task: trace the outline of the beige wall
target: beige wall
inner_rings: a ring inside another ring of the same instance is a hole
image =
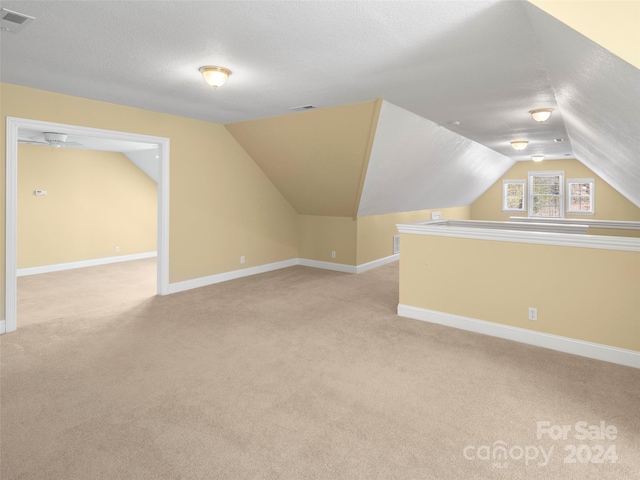
[[[636,252],[554,246],[443,237],[401,234],[402,250],[400,268],[400,303],[426,309],[622,348],[640,351],[640,254]],[[529,321],[527,317],[529,306],[538,308],[538,321]]]
[[[431,212],[441,212],[441,219],[469,219],[470,209],[467,205],[466,207],[458,207],[379,215],[375,215],[359,217],[357,221],[357,266],[393,255],[393,237],[398,234],[396,224],[424,221],[430,220]]]
[[[306,259],[356,266],[393,255],[393,238],[397,233],[396,224],[429,220],[431,211],[441,212],[443,219],[469,219],[469,207],[454,207],[449,208],[361,217],[357,218],[304,215],[299,215],[298,222],[300,257]],[[331,251],[336,251],[336,258],[331,257]]]
[[[497,181],[479,198],[471,206],[471,220],[482,220],[507,221],[510,216],[527,216],[528,213],[502,212],[502,183],[504,179],[522,179],[527,180],[529,171],[564,171],[565,179],[570,178],[595,178],[595,215],[585,215],[565,214],[565,218],[586,218],[600,220],[613,220],[640,221],[640,209],[628,200],[607,183],[576,159],[567,160],[554,160],[537,163],[532,161],[518,162],[504,175]]]
[[[349,105],[326,108],[225,125],[228,130],[279,189],[299,214],[341,217],[351,217],[355,216],[379,113],[382,102],[379,100]]]
[[[299,235],[300,257],[305,259],[329,262],[355,266],[357,257],[356,253],[357,245],[357,221],[350,217],[337,217],[306,215],[299,215],[298,220]],[[336,258],[331,257],[331,251],[336,251]]]
[[[75,125],[170,138],[170,282],[177,282],[239,269],[241,254],[247,258],[244,268],[298,257],[297,214],[260,169],[222,125],[185,118],[6,84],[0,84],[0,110],[3,121],[7,116]],[[2,192],[5,184],[5,128],[0,129],[2,163],[0,167]],[[2,219],[0,263],[4,271],[4,255],[5,223]],[[4,220],[5,196],[3,192],[0,197],[0,209]],[[2,275],[0,293],[4,306],[4,275]]]
[[[18,157],[18,268],[23,268],[156,251],[157,225],[157,184],[121,153],[94,151],[26,145],[19,145]],[[34,190],[47,190],[47,196],[35,196]],[[114,252],[117,245],[119,253]]]
[[[613,53],[640,69],[640,7],[640,3],[636,0],[608,0],[604,1],[582,0],[529,0],[530,2]]]

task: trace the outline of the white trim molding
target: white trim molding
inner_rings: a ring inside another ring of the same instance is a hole
[[[6,333],[6,324],[5,320],[0,320],[0,334],[2,334]]]
[[[278,262],[226,272],[170,284],[168,293],[174,293],[202,287],[235,279],[268,272],[293,266],[303,266],[346,273],[356,274],[364,272],[393,262],[399,260],[399,255],[393,255],[357,266],[299,258],[294,258]]]
[[[640,252],[640,238],[592,235],[583,234],[588,227],[584,223],[565,225],[555,223],[527,223],[488,221],[458,220],[443,220],[443,221],[397,224],[398,233],[499,241],[587,248],[616,250]]]
[[[356,266],[322,261],[300,258],[298,260],[298,265],[335,271],[346,273],[357,274],[362,273],[367,271],[399,260],[399,254],[395,254],[362,264]]]
[[[400,256],[399,254],[395,254],[369,262],[356,266],[356,273],[361,273],[399,260]]]
[[[104,139],[139,142],[157,145],[159,158],[158,199],[157,213],[158,217],[157,236],[158,265],[157,272],[157,294],[162,295],[168,294],[169,276],[169,202],[170,138],[145,135],[35,120],[10,117],[6,117],[6,203],[5,220],[5,332],[15,331],[17,327],[17,218],[18,138],[19,128],[43,131],[63,131],[69,134],[87,136]]]
[[[398,304],[397,311],[398,315],[404,317],[500,338],[558,351],[636,368],[640,368],[640,352],[540,332],[456,315],[402,304]]]
[[[66,263],[40,266],[18,269],[17,272],[18,277],[31,275],[61,271],[74,269],[122,262],[157,257],[157,252],[146,252],[144,253],[134,254],[111,257],[107,257]]]
[[[509,217],[509,222],[534,223],[552,223],[566,225],[586,225],[589,227],[607,229],[629,230],[640,231],[640,222],[634,221],[610,220],[598,220],[585,218],[573,219],[564,218],[562,219],[551,219],[547,220],[537,217],[526,217],[513,216]]]
[[[357,273],[357,266],[321,261],[308,259],[298,258],[298,265],[316,268],[354,274]]]
[[[184,281],[169,284],[168,293],[172,294],[219,283],[240,278],[268,272],[297,265],[299,259],[295,258],[278,262],[226,272]]]

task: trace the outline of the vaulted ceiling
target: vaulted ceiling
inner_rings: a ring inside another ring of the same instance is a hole
[[[436,202],[464,204],[487,189],[515,161],[529,159],[534,152],[552,158],[576,157],[640,207],[640,73],[639,69],[526,1],[490,0],[486,1],[228,2],[200,1],[109,2],[3,1],[1,6],[37,18],[18,33],[2,32],[0,80],[10,83],[227,124],[232,133],[299,211],[338,215],[367,214],[447,206]],[[375,99],[383,99],[373,126],[364,119],[340,127],[319,122],[315,127],[315,140],[306,144],[296,139],[310,114],[320,114],[321,110],[291,114],[290,107],[309,104],[322,108],[374,104]],[[226,85],[214,91],[204,83],[197,69],[206,64],[222,65],[234,71]],[[555,108],[552,118],[542,125],[533,121],[527,111],[539,107]],[[521,153],[511,149],[510,140],[529,139],[529,147]],[[322,184],[317,171],[331,171],[332,184]],[[345,151],[330,149],[352,134]],[[297,187],[283,179],[295,175],[301,183]]]

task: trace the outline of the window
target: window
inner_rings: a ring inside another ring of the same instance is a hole
[[[564,199],[563,195],[564,173],[560,171],[548,172],[529,172],[529,217],[562,218],[564,213]]]
[[[502,210],[506,212],[526,212],[525,199],[526,199],[525,192],[525,180],[503,180],[503,203]]]
[[[567,179],[567,213],[572,214],[594,214],[594,179],[588,179],[582,178],[580,179]]]

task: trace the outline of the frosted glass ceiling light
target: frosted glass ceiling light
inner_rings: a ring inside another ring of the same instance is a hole
[[[532,155],[531,158],[534,162],[540,162],[544,160],[544,155]]]
[[[518,141],[514,141],[510,142],[512,146],[515,150],[523,150],[527,147],[528,143],[528,141],[524,140],[516,140]]]
[[[529,112],[534,120],[538,122],[543,122],[547,121],[550,117],[554,109],[550,108],[543,108],[541,109],[536,109],[532,110]]]
[[[221,86],[225,83],[232,72],[224,67],[212,66],[202,66],[199,70],[202,74],[207,84],[214,88],[217,88]]]

